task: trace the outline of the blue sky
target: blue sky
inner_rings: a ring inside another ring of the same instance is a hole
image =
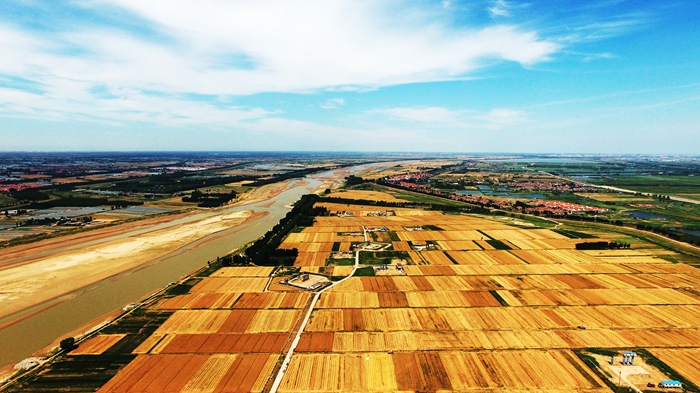
[[[700,154],[700,9],[694,1],[512,1],[504,0],[462,1],[335,0],[331,1],[143,0],[0,0],[0,150],[271,150],[619,153]]]

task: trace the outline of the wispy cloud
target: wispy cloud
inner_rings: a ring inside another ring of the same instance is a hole
[[[492,6],[488,8],[488,10],[492,17],[505,17],[510,16],[511,5],[504,0],[496,0]]]
[[[385,115],[394,120],[409,121],[436,123],[454,122],[465,115],[465,111],[454,111],[440,107],[417,108],[409,107],[397,107],[393,108],[376,110],[367,113]]]
[[[345,105],[345,102],[343,98],[333,98],[335,99],[330,99],[326,100],[323,104],[320,105],[321,108],[326,109],[334,109],[339,107]]]
[[[500,129],[506,126],[511,126],[525,122],[527,119],[526,112],[520,110],[505,108],[495,108],[487,112],[480,112],[472,110],[452,110],[442,107],[427,107],[423,108],[409,107],[396,107],[394,108],[380,109],[369,111],[365,114],[373,116],[379,115],[385,116],[390,120],[405,122],[421,123],[430,124],[435,127],[441,127],[471,129]]]

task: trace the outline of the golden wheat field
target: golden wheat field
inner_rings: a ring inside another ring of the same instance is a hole
[[[414,209],[323,203],[335,215],[316,217],[313,226],[293,231],[282,241],[282,248],[299,250],[293,266],[301,271],[333,277],[333,284],[313,302],[313,293],[302,291],[272,291],[267,287],[273,267],[225,267],[196,283],[188,293],[162,299],[151,306],[153,310],[172,314],[131,352],[138,356],[99,391],[104,392],[170,391],[213,392],[265,391],[279,371],[280,362],[291,346],[294,350],[278,391],[289,392],[612,392],[574,352],[586,348],[632,349],[645,348],[691,381],[699,383],[700,333],[700,269],[665,259],[676,254],[652,245],[630,249],[583,251],[574,249],[578,242],[600,240],[570,238],[555,230],[515,227],[483,218]],[[354,272],[345,254],[343,266],[334,263],[333,253],[352,250],[353,243],[364,243],[363,227],[369,230],[367,236],[395,253],[389,258],[404,259],[403,273],[392,267],[391,275],[355,276],[339,281]],[[85,342],[84,353],[104,351],[119,337],[106,337]],[[312,303],[310,316],[297,341],[293,339]],[[387,197],[355,191],[349,196]],[[426,250],[415,245],[429,242],[437,246]]]
[[[686,347],[700,347],[700,269],[667,261],[662,257],[674,253],[657,248],[584,251],[575,250],[576,243],[601,239],[572,239],[549,229],[521,229],[481,218],[397,209],[385,217],[372,215],[370,207],[326,204],[330,211],[353,212],[352,216],[321,217],[313,228],[302,232],[314,233],[334,227],[353,228],[353,223],[368,227],[385,227],[393,249],[408,254],[405,275],[349,278],[321,294],[279,389],[286,392],[317,391],[548,391],[609,391],[603,382],[570,350],[590,348],[649,348],[662,357],[662,351],[692,351]],[[434,242],[438,248],[425,251],[414,250],[412,244]],[[285,246],[321,239],[295,236]]]
[[[695,348],[691,349],[658,349],[652,350],[652,353],[662,361],[670,366],[688,380],[696,385],[700,385],[700,348]]]

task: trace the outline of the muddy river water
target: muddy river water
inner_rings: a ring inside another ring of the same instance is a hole
[[[316,178],[330,176],[329,172],[304,178],[302,182],[296,181],[291,184],[289,189],[269,200],[249,205],[237,206],[212,212],[206,212],[186,218],[187,221],[244,210],[252,210],[256,212],[268,212],[266,216],[248,223],[210,235],[128,272],[99,282],[58,299],[51,301],[56,304],[49,308],[46,303],[37,307],[39,311],[14,324],[0,330],[0,367],[18,362],[50,344],[58,338],[110,312],[120,309],[130,303],[135,302],[152,292],[161,288],[204,265],[209,261],[226,254],[246,243],[258,238],[275,225],[289,210],[288,206],[323,183]],[[352,173],[361,170],[364,166],[352,167]],[[133,236],[135,232],[129,232],[127,236]]]

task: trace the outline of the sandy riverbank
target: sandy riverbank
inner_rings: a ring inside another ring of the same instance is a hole
[[[95,245],[64,252],[60,252],[18,265],[13,265],[0,270],[0,318],[11,314],[69,293],[86,286],[145,264],[195,241],[216,232],[243,224],[250,218],[257,219],[260,215],[253,215],[251,211],[238,211],[178,225],[174,225],[135,236],[124,236]]]
[[[183,223],[177,220],[193,218],[204,211],[196,211],[156,217],[71,235],[63,236],[0,250],[0,319],[60,297],[100,281],[137,268],[207,236],[259,219],[266,214],[248,210],[225,213],[225,208],[219,208],[221,214]],[[306,185],[305,181],[298,181],[293,185],[287,182],[255,188],[231,206],[245,206],[273,199],[281,193],[293,187]],[[1,324],[5,326],[13,320],[6,320]]]

